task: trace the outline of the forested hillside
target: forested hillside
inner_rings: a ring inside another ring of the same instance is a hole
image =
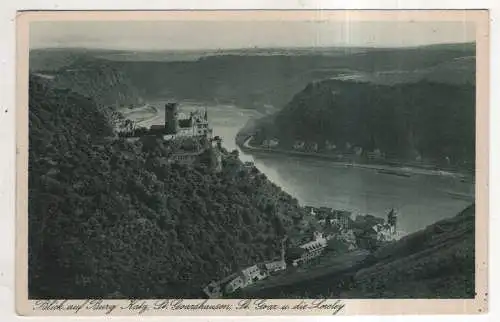
[[[386,157],[412,161],[420,160],[438,164],[448,164],[473,168],[475,157],[475,86],[471,84],[455,85],[423,81],[408,84],[380,85],[370,83],[329,80],[311,83],[265,124],[260,127],[254,143],[259,145],[263,140],[275,137],[279,139],[281,147],[291,149],[297,140],[302,140],[309,144],[317,143],[319,151],[327,149],[327,143],[339,152],[346,153],[353,147],[361,147],[366,153],[379,149]]]
[[[73,58],[68,65],[62,66],[56,70],[40,71],[40,74],[49,78],[52,86],[58,88],[65,89],[69,89],[84,96],[91,97],[99,105],[106,108],[110,106],[117,107],[136,107],[143,102],[143,95],[140,90],[132,82],[127,74],[106,61],[81,54]]]
[[[269,259],[278,254],[280,238],[292,229],[292,216],[300,217],[302,211],[295,200],[257,172],[238,171],[238,161],[227,157],[223,173],[213,173],[200,163],[193,169],[165,162],[171,150],[168,143],[160,142],[149,144],[134,143],[115,138],[104,112],[94,101],[71,91],[53,89],[31,76],[29,87],[29,291],[30,298],[63,298],[200,297],[200,288],[213,279],[220,278],[237,269],[263,259]]]

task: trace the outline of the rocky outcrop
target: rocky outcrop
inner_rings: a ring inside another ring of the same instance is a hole
[[[416,162],[473,169],[475,155],[475,85],[455,85],[425,81],[413,83],[390,85],[379,85],[366,82],[353,82],[337,80],[327,80],[311,83],[274,116],[272,122],[263,123],[255,132],[253,144],[259,145],[271,138],[277,138],[280,143],[279,148],[293,150],[298,142],[302,142],[306,151],[313,151],[321,153],[338,153],[369,158],[369,154],[379,153],[385,160],[397,160],[405,162]]]

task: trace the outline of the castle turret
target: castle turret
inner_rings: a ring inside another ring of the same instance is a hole
[[[176,103],[167,103],[165,106],[165,128],[166,134],[177,134],[178,130],[178,104]]]

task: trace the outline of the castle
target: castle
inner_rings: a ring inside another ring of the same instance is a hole
[[[207,109],[203,112],[199,110],[190,112],[188,119],[179,117],[178,104],[174,102],[165,104],[165,118],[164,125],[152,125],[150,130],[156,132],[162,132],[164,139],[171,140],[176,138],[191,137],[196,138],[194,137],[205,138],[211,141],[212,137],[213,131],[209,126]]]
[[[165,140],[170,141],[177,147],[177,151],[171,155],[169,161],[185,164],[193,164],[205,151],[209,150],[214,158],[215,167],[215,171],[219,173],[222,169],[221,164],[221,141],[220,137],[213,137],[213,129],[209,127],[208,118],[208,114],[206,108],[204,111],[198,110],[190,112],[189,117],[182,117],[179,111],[178,103],[173,102],[165,104],[165,117],[164,124],[152,125],[147,133],[150,135],[160,136]]]

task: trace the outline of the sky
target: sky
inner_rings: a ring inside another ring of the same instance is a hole
[[[309,21],[243,21],[238,22],[224,21],[55,21],[39,21],[30,24],[30,48],[74,47],[135,50],[188,50],[284,47],[320,47],[343,46],[388,47],[402,47],[441,43],[459,43],[476,41],[474,23],[448,22],[353,22],[349,23],[334,21],[313,22]]]

